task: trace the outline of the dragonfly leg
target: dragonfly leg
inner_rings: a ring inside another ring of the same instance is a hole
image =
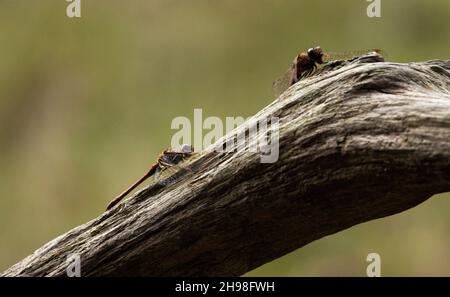
[[[302,73],[300,78],[303,79],[303,78],[307,78],[310,74],[311,70],[309,69],[308,69],[303,72]]]
[[[160,160],[159,163],[160,167],[164,168],[173,166],[173,164]]]
[[[304,73],[304,75],[302,75],[302,78],[305,78],[311,76],[315,71],[317,67],[315,63],[311,68],[307,69]]]
[[[178,155],[183,154],[183,153],[172,151],[167,151],[163,153],[165,154],[163,155]]]

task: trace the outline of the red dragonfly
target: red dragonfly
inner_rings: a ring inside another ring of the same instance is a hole
[[[295,57],[289,69],[279,78],[273,82],[273,91],[275,96],[277,97],[283,93],[288,88],[303,78],[307,77],[314,73],[318,66],[332,60],[346,60],[354,57],[372,53],[374,53],[385,56],[385,52],[380,49],[374,49],[354,51],[344,52],[339,53],[323,52],[320,46],[317,46],[299,54]]]
[[[177,150],[166,149],[162,152],[158,158],[156,163],[152,165],[146,174],[145,174],[123,192],[115,198],[108,204],[107,209],[108,210],[115,206],[124,198],[134,189],[147,179],[152,176],[162,171],[179,163],[185,159],[191,156],[194,152],[192,145],[184,144]]]

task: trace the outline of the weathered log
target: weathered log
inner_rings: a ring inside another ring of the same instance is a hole
[[[415,206],[437,193],[450,191],[450,61],[433,61],[404,64],[383,62],[379,55],[368,55],[348,61],[336,61],[327,64],[316,74],[297,83],[253,118],[258,119],[275,116],[280,118],[279,143],[279,160],[273,163],[261,163],[259,154],[250,152],[241,146],[235,153],[202,152],[187,163],[171,178],[176,183],[151,185],[117,207],[53,240],[4,272],[2,276],[65,276],[68,255],[76,253],[80,256],[82,276],[234,276],[242,274],[320,238],[363,222],[395,214]],[[230,133],[221,142],[234,136]]]

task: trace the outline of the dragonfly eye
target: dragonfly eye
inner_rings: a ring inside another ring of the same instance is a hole
[[[194,150],[192,145],[188,144],[183,144],[181,147],[181,153],[189,154],[194,152],[192,151]]]
[[[323,62],[323,52],[321,48],[322,47],[316,46],[318,47],[308,49],[308,56],[317,63],[322,64]]]

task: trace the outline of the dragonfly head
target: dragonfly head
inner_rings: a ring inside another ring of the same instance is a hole
[[[315,62],[319,64],[323,64],[323,58],[324,54],[323,51],[320,46],[319,46],[312,48],[308,49],[307,53],[309,57],[310,58]]]

